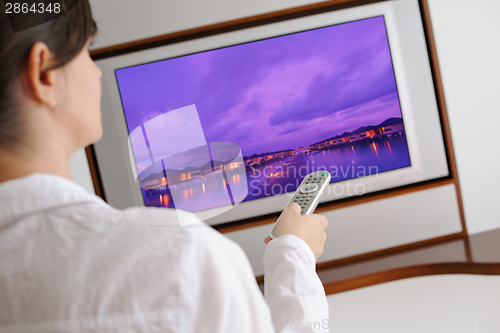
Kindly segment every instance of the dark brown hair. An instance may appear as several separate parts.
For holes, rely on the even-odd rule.
[[[22,140],[26,134],[23,124],[23,117],[21,113],[17,82],[20,74],[24,69],[27,63],[27,58],[33,45],[37,42],[44,42],[53,53],[55,62],[47,71],[64,66],[79,54],[89,39],[96,34],[97,28],[92,16],[91,10],[88,0],[79,0],[77,5],[62,16],[43,24],[19,32],[13,33],[3,2],[0,2],[0,148],[9,148]]]

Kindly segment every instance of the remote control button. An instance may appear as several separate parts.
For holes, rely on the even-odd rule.
[[[307,194],[316,192],[318,189],[319,188],[317,184],[311,183],[313,184],[308,184],[300,188],[299,192],[303,194]]]

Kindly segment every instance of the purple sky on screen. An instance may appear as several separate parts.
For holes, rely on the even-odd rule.
[[[354,130],[361,126],[378,124],[390,117],[402,117],[399,104],[383,16],[226,48],[119,70],[116,71],[126,117],[130,130],[159,115],[195,103],[207,142],[230,142],[238,144],[245,156],[306,146],[344,132]]]

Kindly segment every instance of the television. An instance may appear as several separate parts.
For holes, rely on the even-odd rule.
[[[213,226],[279,212],[283,209],[304,176],[313,171],[328,170],[333,177],[320,202],[327,202],[448,176],[449,173],[423,28],[417,0],[381,2],[286,20],[204,37],[96,61],[103,72],[103,115],[104,137],[95,145],[97,158],[107,199],[114,207],[123,208],[137,205],[175,208],[191,211]]]

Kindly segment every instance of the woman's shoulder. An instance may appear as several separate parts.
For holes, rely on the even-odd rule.
[[[88,220],[99,228],[103,234],[99,237],[110,239],[118,239],[127,243],[129,247],[142,247],[147,243],[149,248],[154,247],[158,253],[170,252],[170,257],[176,253],[180,256],[200,257],[212,255],[237,256],[245,254],[238,244],[224,236],[201,220],[194,214],[183,210],[151,207],[134,207],[123,210],[119,210],[109,206],[102,206],[88,210],[92,216],[88,216]]]
[[[148,207],[126,209],[121,212],[120,221],[118,224],[122,224],[131,231],[137,228],[142,229],[147,238],[153,238],[160,243],[167,242],[174,245],[179,249],[183,248],[185,255],[190,253],[194,256],[220,255],[225,252],[225,256],[230,256],[236,253],[243,254],[243,251],[238,244],[223,235],[201,220],[194,214],[183,210]]]

